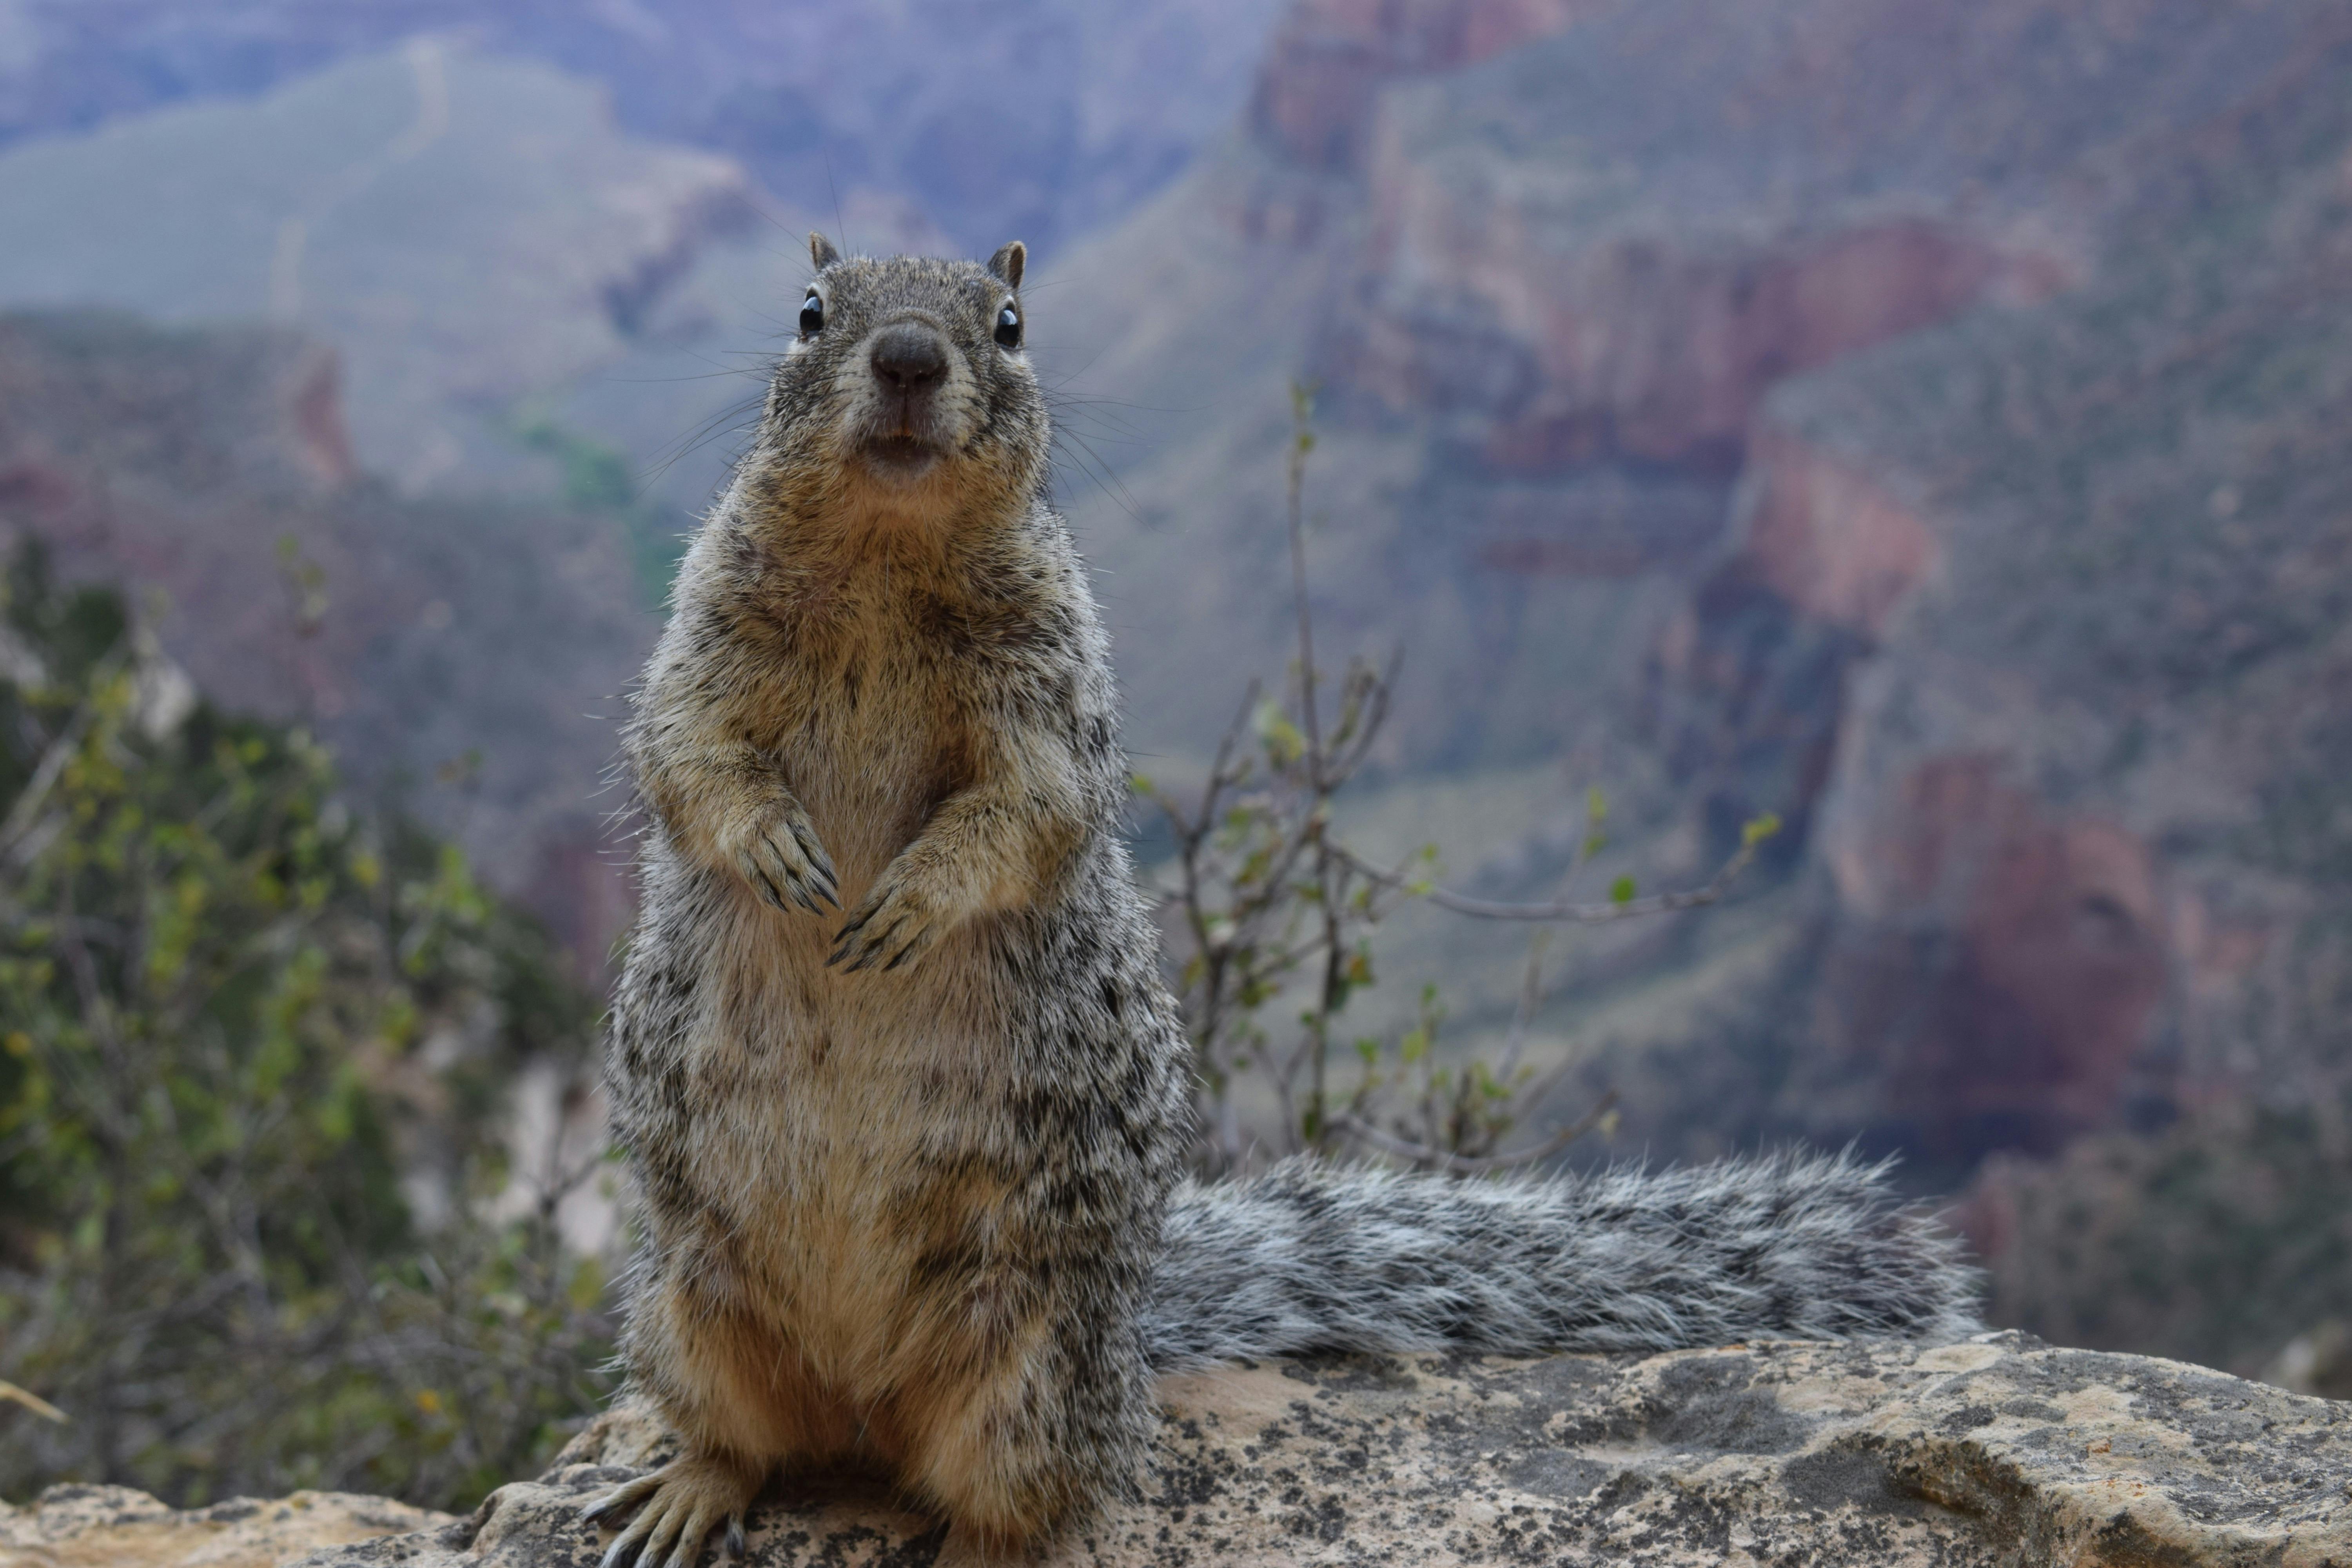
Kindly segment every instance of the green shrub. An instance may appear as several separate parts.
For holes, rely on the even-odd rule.
[[[601,1270],[562,1248],[550,1194],[505,1224],[485,1219],[490,1196],[509,1190],[504,1090],[526,1058],[583,1067],[593,1014],[535,928],[475,884],[459,852],[397,818],[352,810],[327,755],[299,730],[230,717],[194,699],[110,592],[58,590],[33,552],[10,567],[0,618],[0,1376],[63,1411],[61,1423],[0,1401],[0,1494],[20,1497],[54,1479],[121,1481],[183,1502],[320,1485],[459,1507],[543,1455],[604,1391]]]

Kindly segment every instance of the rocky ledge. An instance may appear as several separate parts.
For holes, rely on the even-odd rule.
[[[272,1502],[240,1498],[198,1510],[174,1510],[143,1492],[114,1486],[61,1485],[49,1488],[31,1508],[13,1509],[0,1502],[0,1568],[269,1568],[345,1543],[443,1531],[458,1524],[450,1516],[373,1497],[303,1490]]]
[[[1147,1495],[1055,1555],[1065,1564],[1475,1563],[2090,1565],[2352,1565],[2352,1408],[2167,1361],[2057,1349],[2007,1331],[1941,1347],[1765,1343],[1657,1356],[1561,1356],[1536,1362],[1360,1358],[1239,1368],[1169,1380],[1158,1469]],[[587,1568],[602,1539],[577,1519],[584,1499],[667,1457],[671,1440],[641,1413],[623,1408],[592,1424],[541,1479],[504,1487],[465,1521],[385,1510],[376,1539],[352,1541],[365,1500],[317,1499],[324,1529],[302,1568]],[[776,1487],[753,1513],[750,1563],[757,1568],[931,1563],[945,1532],[868,1479],[830,1476]],[[248,1562],[194,1538],[226,1510],[285,1505],[235,1505],[173,1516],[126,1491],[60,1487],[31,1509],[0,1515],[0,1563]],[[181,1555],[156,1551],[159,1515],[192,1532]],[[109,1531],[147,1531],[138,1554],[107,1555]]]

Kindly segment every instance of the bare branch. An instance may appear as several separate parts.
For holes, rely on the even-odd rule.
[[[1315,659],[1306,566],[1303,487],[1307,460],[1315,442],[1310,422],[1313,395],[1304,384],[1293,383],[1294,430],[1286,456],[1286,510],[1300,662],[1301,710],[1308,743],[1306,753],[1310,786],[1318,796],[1324,792],[1326,758],[1318,717],[1318,676]]]
[[[1524,1167],[1549,1158],[1600,1125],[1619,1100],[1616,1089],[1606,1090],[1589,1113],[1538,1145],[1526,1150],[1483,1157],[1466,1156],[1398,1137],[1344,1111],[1332,1118],[1334,1127],[1370,1145],[1395,1156],[1452,1174],[1478,1174]]]
[[[49,743],[31,776],[0,825],[0,852],[13,851],[32,829],[51,790],[80,745],[98,715],[99,695],[121,666],[122,658],[120,653],[110,655],[98,668],[91,679],[91,695],[82,701],[66,725]]]
[[[1719,901],[1754,861],[1762,839],[1755,837],[1748,840],[1702,887],[1618,901],[1581,902],[1563,900],[1532,903],[1510,903],[1481,900],[1436,887],[1426,889],[1423,896],[1438,907],[1470,917],[1495,920],[1600,924],[1701,907]],[[1359,873],[1387,887],[1408,886],[1408,879],[1400,874],[1381,870],[1351,851],[1335,847],[1336,852],[1348,859]]]
[[[0,1401],[14,1403],[46,1419],[58,1423],[65,1423],[69,1419],[64,1412],[15,1384],[0,1379]]]
[[[1507,1037],[1504,1056],[1496,1077],[1507,1084],[1517,1073],[1528,1031],[1543,999],[1542,965],[1551,931],[1540,927],[1530,934],[1519,995]]]

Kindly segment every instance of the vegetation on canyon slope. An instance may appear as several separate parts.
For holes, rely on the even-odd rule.
[[[37,552],[8,571],[0,650],[0,1378],[40,1394],[64,1418],[0,1400],[0,1495],[65,1479],[128,1482],[183,1501],[327,1486],[459,1505],[541,1458],[603,1392],[608,1347],[597,1266],[564,1252],[553,1226],[555,1192],[509,1168],[501,1093],[522,1061],[583,1061],[593,1012],[533,925],[478,887],[457,852],[393,815],[353,812],[325,754],[303,731],[227,716],[205,704],[142,635],[115,593],[53,586]]]

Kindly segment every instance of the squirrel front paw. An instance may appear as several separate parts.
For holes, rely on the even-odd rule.
[[[793,801],[773,803],[744,825],[729,848],[731,860],[742,879],[770,904],[781,910],[796,907],[814,914],[822,913],[825,903],[840,908],[836,871],[820,843],[807,814]]]
[[[919,957],[932,945],[942,927],[950,922],[940,900],[925,888],[921,875],[901,862],[889,867],[843,927],[828,963],[841,966],[845,973],[855,973],[880,962],[885,971],[893,970]]]
[[[600,1568],[697,1568],[711,1533],[721,1530],[722,1555],[739,1561],[746,1549],[744,1513],[764,1478],[756,1467],[688,1454],[602,1496],[583,1510],[583,1520],[601,1528],[635,1510],[636,1515],[607,1550]]]

